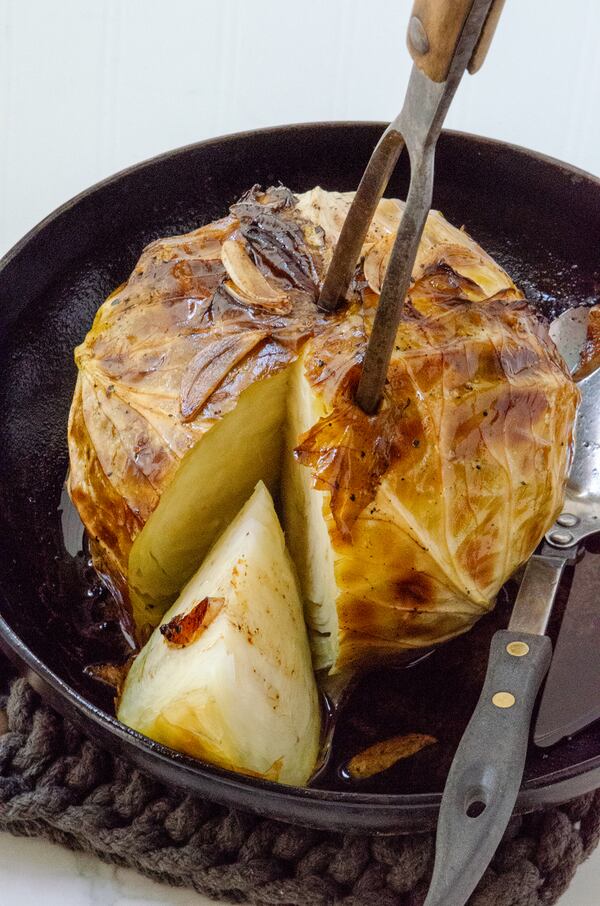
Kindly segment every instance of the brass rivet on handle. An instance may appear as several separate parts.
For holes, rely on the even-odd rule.
[[[506,709],[510,708],[514,705],[516,701],[515,697],[512,693],[506,692],[497,692],[492,698],[492,703],[497,707],[502,709]]]
[[[528,644],[524,642],[520,641],[516,641],[508,644],[506,648],[507,652],[511,655],[517,657],[522,657],[528,654],[530,649]]]
[[[412,16],[409,23],[408,32],[409,41],[416,52],[422,55],[428,53],[430,46],[426,32],[422,22],[417,16]]]

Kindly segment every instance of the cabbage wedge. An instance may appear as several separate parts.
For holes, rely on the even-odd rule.
[[[312,774],[318,754],[320,733],[320,709],[296,576],[268,489],[261,483],[224,533],[134,661],[125,682],[116,714],[123,723],[170,747],[222,767],[286,784],[303,785]]]

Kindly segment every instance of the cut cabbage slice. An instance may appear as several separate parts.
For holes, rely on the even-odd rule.
[[[304,357],[300,357],[293,367],[290,382],[285,456],[282,471],[282,498],[286,539],[297,569],[303,594],[315,669],[329,667],[337,661],[338,643],[338,623],[336,605],[338,594],[334,566],[334,551],[327,526],[328,495],[326,491],[315,489],[312,471],[294,460],[294,452],[298,439],[326,414],[325,406],[317,394],[312,393],[304,373]]]
[[[125,724],[167,746],[225,768],[287,784],[304,785],[313,771],[318,754],[320,733],[320,708],[296,578],[269,492],[262,481],[208,555],[132,665],[118,707],[118,718]]]
[[[199,443],[186,454],[174,478],[161,497],[160,504],[154,511],[133,544],[129,561],[129,592],[135,621],[138,626],[156,626],[162,615],[205,556],[210,546],[231,521],[247,499],[259,479],[264,479],[274,494],[278,486],[283,434],[287,369],[251,385],[241,394],[235,408],[214,424]]]

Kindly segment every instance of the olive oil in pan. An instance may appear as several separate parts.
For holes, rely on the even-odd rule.
[[[126,662],[134,650],[128,623],[121,604],[104,577],[98,574],[93,565],[87,536],[74,506],[65,488],[62,492],[59,509],[64,555],[60,565],[62,574],[68,579],[71,591],[70,599],[72,604],[69,616],[72,626],[80,641],[81,667],[93,690],[92,700],[114,713],[113,690],[93,677],[93,665],[120,664]]]

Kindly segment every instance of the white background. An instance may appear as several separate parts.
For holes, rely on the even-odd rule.
[[[174,147],[227,132],[283,123],[327,119],[391,119],[400,109],[411,62],[404,41],[411,0],[0,0],[0,254],[57,205],[97,180],[125,166]],[[450,126],[516,142],[569,161],[600,175],[600,3],[596,0],[508,0],[487,61],[477,76],[466,76],[447,119]]]
[[[401,106],[410,64],[404,41],[411,0],[158,0],[0,0],[0,254],[57,205],[87,186],[125,166],[174,147],[218,134],[276,124],[327,119],[391,119]],[[447,121],[449,126],[501,138],[562,158],[600,175],[600,2],[589,0],[508,0],[484,69],[462,83]],[[5,906],[31,900],[66,906],[70,903],[200,903],[196,897],[147,885],[130,873],[110,871],[87,857],[74,857],[36,841],[16,841],[0,836],[0,870]],[[597,906],[600,901],[600,855],[583,870],[560,906]]]

